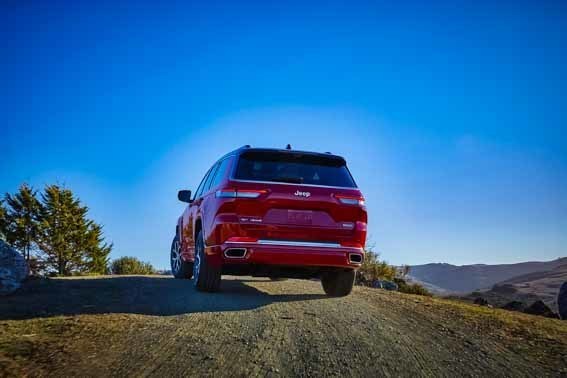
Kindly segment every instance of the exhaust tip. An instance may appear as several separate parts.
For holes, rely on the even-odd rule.
[[[363,260],[363,258],[361,254],[360,254],[353,253],[349,254],[349,262],[353,264],[361,264]]]
[[[224,256],[227,258],[244,258],[246,255],[247,250],[244,248],[229,248],[224,251]]]

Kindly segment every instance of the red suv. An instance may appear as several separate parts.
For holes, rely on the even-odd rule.
[[[345,296],[351,292],[356,270],[363,263],[367,224],[367,215],[363,197],[346,166],[344,158],[328,153],[318,153],[292,150],[288,144],[287,149],[264,149],[245,146],[222,157],[209,169],[193,196],[189,190],[180,190],[178,199],[189,204],[178,221],[171,251],[171,266],[175,278],[193,278],[197,289],[205,291],[218,291],[222,274],[259,276],[273,278],[320,278],[326,295]]]

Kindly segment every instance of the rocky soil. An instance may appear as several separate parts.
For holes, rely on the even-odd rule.
[[[208,294],[195,292],[191,282],[164,277],[118,277],[58,279],[32,281],[14,295],[2,298],[0,302],[0,376],[375,376],[558,376],[567,374],[567,322],[446,300],[408,295],[377,289],[358,287],[347,298],[327,298],[317,281],[272,281],[261,279],[226,277],[222,293]]]

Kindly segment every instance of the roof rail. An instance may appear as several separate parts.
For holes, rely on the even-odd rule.
[[[248,144],[244,145],[240,148],[242,149],[246,148],[250,148],[251,146]]]

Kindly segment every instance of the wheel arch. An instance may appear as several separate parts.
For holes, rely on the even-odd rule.
[[[194,240],[197,240],[197,237],[199,233],[203,228],[203,224],[202,219],[203,218],[199,217],[195,220],[194,235]]]
[[[181,239],[181,235],[182,223],[183,218],[182,216],[177,219],[175,230],[175,236],[176,236],[180,239]]]

